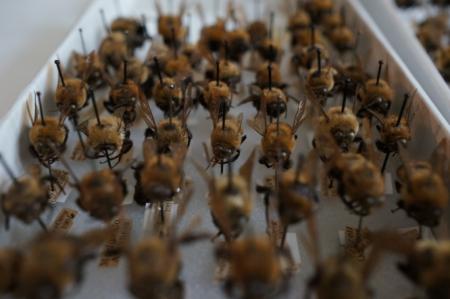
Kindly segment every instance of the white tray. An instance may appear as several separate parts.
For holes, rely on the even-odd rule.
[[[97,0],[92,4],[78,24],[35,78],[17,100],[6,117],[0,122],[0,137],[5,143],[1,151],[17,175],[22,174],[26,165],[33,162],[28,152],[27,135],[29,124],[24,103],[32,97],[34,90],[41,90],[45,96],[45,111],[56,111],[52,99],[57,80],[57,74],[53,61],[57,56],[66,64],[73,49],[80,50],[78,27],[84,28],[87,48],[92,49],[98,46],[100,40],[105,34],[99,18],[99,9],[104,8],[109,21],[120,13],[136,16],[146,13],[151,35],[155,33],[155,11],[150,0],[129,0],[117,1],[119,5],[109,0]],[[372,73],[376,71],[377,60],[382,59],[388,63],[391,82],[398,94],[394,109],[398,109],[403,93],[418,89],[413,104],[415,117],[412,123],[414,138],[409,148],[412,157],[426,159],[437,143],[444,137],[450,138],[450,127],[382,35],[370,17],[357,0],[347,0],[349,21],[362,31],[362,41],[359,51]],[[212,246],[208,241],[183,248],[184,267],[181,278],[186,282],[186,298],[224,298],[223,292],[213,280],[215,266]],[[126,274],[126,262],[123,258],[117,268],[98,268],[98,261],[91,262],[86,269],[85,281],[73,298],[128,298]],[[338,199],[324,199],[318,214],[323,256],[335,254],[338,249],[338,231],[348,225],[356,225],[357,219],[347,211]],[[399,294],[406,296],[414,292],[411,284],[396,271],[391,256],[376,269],[371,282],[377,298],[397,298]],[[193,179],[195,186],[194,198],[185,217],[185,224],[196,215],[203,216],[202,228],[214,231],[206,199],[206,186],[190,163],[186,163],[185,168],[187,174]],[[390,209],[396,207],[395,196],[388,192],[385,206],[375,211],[365,222],[371,228],[404,228],[415,224],[402,213],[391,214]],[[211,125],[206,112],[201,108],[192,113],[189,125],[194,134],[189,156],[203,162],[201,142],[208,141]],[[27,227],[13,220],[10,231],[6,232],[0,227],[0,245],[11,245],[24,246],[40,228],[36,225]],[[280,298],[298,298],[303,293],[306,281],[311,275],[313,265],[302,244],[298,242],[302,263],[300,272],[292,278],[290,291]],[[125,206],[126,212],[133,221],[132,242],[138,241],[142,236],[142,224],[144,220],[144,208],[133,203]],[[250,223],[256,232],[264,232],[265,226],[262,199],[255,196],[255,209]],[[74,191],[44,215],[44,221],[50,223],[64,206],[76,208],[75,199],[78,193]],[[246,139],[237,167],[247,158],[250,152],[261,140],[249,127],[245,126]],[[308,152],[311,148],[311,128],[306,125],[300,128],[297,152]],[[71,232],[76,233],[102,225],[82,213],[77,218]],[[141,122],[131,133],[135,145],[134,156],[140,158],[144,126]],[[255,168],[255,182],[261,182],[270,171],[258,164]],[[75,171],[80,175],[90,170],[89,163],[72,162]],[[220,11],[223,16],[225,3],[221,3],[221,9],[214,9],[213,1],[204,1],[208,12]],[[241,107],[246,119],[256,113],[251,105]],[[285,19],[277,14],[276,23],[280,31],[286,29]],[[193,40],[197,35],[201,24],[192,17]],[[67,157],[71,153],[76,138],[72,132],[68,145]],[[304,224],[291,228],[290,233],[304,233]],[[10,183],[5,174],[1,172],[1,185],[6,186]],[[246,2],[247,15],[252,16],[252,1]],[[388,174],[399,163],[394,157],[388,169]],[[245,74],[244,81],[248,83],[254,79],[251,74]],[[268,1],[271,9],[277,9],[276,0]],[[155,108],[155,117],[159,120],[163,115]],[[206,14],[211,23],[216,13]],[[282,67],[286,70],[288,57],[287,53]],[[290,120],[296,105],[291,104]],[[135,182],[130,178],[129,184],[132,190]],[[286,80],[295,85],[296,80]],[[233,108],[231,113],[236,113],[238,108]],[[173,1],[173,7],[177,7],[177,1]],[[132,176],[128,171],[127,178]],[[387,183],[393,183],[388,178]]]
[[[361,4],[365,7],[400,57],[434,103],[446,120],[450,123],[450,89],[445,81],[442,77],[427,53],[416,37],[412,24],[412,19],[420,17],[420,13],[416,10],[413,15],[411,12],[402,12],[396,5],[393,0],[360,0]]]

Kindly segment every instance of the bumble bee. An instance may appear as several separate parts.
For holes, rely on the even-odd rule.
[[[224,283],[224,289],[227,295],[234,298],[250,299],[251,298],[271,298],[280,293],[286,288],[287,282],[287,277],[283,272],[280,260],[280,253],[274,245],[272,241],[266,234],[262,236],[248,236],[244,238],[236,240],[217,249],[216,255],[229,261],[230,267],[230,272]]]
[[[240,28],[234,30],[226,32],[225,36],[223,37],[226,42],[228,47],[226,56],[232,61],[239,63],[242,59],[243,55],[247,52],[250,47],[250,36],[245,29],[238,29]]]
[[[219,62],[219,70],[220,68],[219,76],[219,80],[226,83],[226,84],[234,89],[237,84],[241,81],[241,71],[239,65],[236,63],[225,59],[225,60],[221,59]],[[212,81],[217,77],[217,69],[216,64],[210,63],[205,72],[205,79]]]
[[[23,257],[20,262],[20,270],[16,292],[17,296],[21,298],[35,298],[39,299],[50,298],[58,299],[63,297],[67,289],[71,285],[77,285],[81,283],[83,279],[83,268],[88,261],[93,258],[96,248],[100,246],[105,239],[106,235],[105,229],[89,231],[81,236],[72,236],[52,231],[44,233],[35,238],[23,253]]]
[[[215,24],[208,26],[204,26],[201,31],[198,46],[203,55],[207,57],[210,52],[216,52],[220,51],[221,46],[223,43],[223,37],[226,36],[225,20],[221,19],[218,19]]]
[[[145,133],[146,138],[149,140],[154,140],[156,144],[158,153],[169,153],[173,146],[183,146],[188,149],[192,138],[192,134],[187,126],[187,121],[190,111],[190,102],[186,98],[183,103],[181,116],[174,118],[172,111],[173,108],[169,107],[169,118],[161,120],[159,123],[156,122],[150,107],[146,100],[140,102],[140,107],[144,120],[148,127]]]
[[[152,89],[153,85],[153,81],[149,67],[143,63],[138,59],[134,57],[127,60],[127,64],[123,63],[120,66],[117,73],[117,79],[123,82],[124,78],[125,66],[127,71],[126,78],[133,81],[141,87],[145,94],[151,94]]]
[[[246,28],[246,30],[248,34],[250,39],[250,43],[252,47],[257,47],[268,35],[268,29],[265,23],[261,21],[257,20],[255,21],[250,23]]]
[[[314,148],[319,154],[322,161],[328,161],[333,153],[333,144],[331,147],[327,144],[326,139],[320,137],[330,133],[334,141],[342,151],[348,151],[352,143],[357,140],[357,136],[359,131],[359,122],[352,110],[348,108],[345,108],[345,103],[343,107],[339,106],[330,107],[325,115],[318,117],[317,125],[315,129],[313,143]]]
[[[124,33],[118,32],[114,32],[109,34],[103,39],[99,47],[98,54],[100,58],[104,65],[112,67],[117,70],[125,59],[131,56],[127,43],[127,38]]]
[[[417,29],[416,36],[423,46],[427,51],[432,53],[440,48],[442,44],[442,40],[445,35],[447,31],[448,16],[444,13],[440,13],[435,16],[427,18],[426,20],[419,24]]]
[[[158,32],[162,37],[164,42],[168,47],[173,46],[178,47],[184,43],[187,33],[186,27],[183,27],[182,20],[186,9],[186,5],[183,1],[180,6],[179,11],[177,15],[164,14],[159,1],[155,1],[155,4],[158,15],[157,26]]]
[[[380,79],[383,62],[379,60],[379,65],[377,77],[376,79],[369,79],[358,89],[357,93],[357,97],[361,103],[362,106],[356,115],[361,116],[365,115],[365,109],[370,109],[383,115],[387,115],[394,97],[394,92],[388,82],[384,80]]]
[[[317,67],[314,67],[309,70],[306,80],[306,85],[307,89],[313,93],[317,97],[321,98],[321,103],[325,102],[326,98],[333,95],[335,91],[335,83],[334,79],[337,72],[334,68],[330,66],[326,69],[322,69],[321,63],[321,54],[320,50],[317,50]]]
[[[335,28],[329,33],[329,38],[332,43],[337,50],[342,53],[348,51],[352,50],[355,48],[356,44],[357,41],[355,36],[351,29],[343,24],[342,25]]]
[[[90,87],[94,88],[98,88],[102,87],[112,80],[110,78],[106,71],[106,67],[103,61],[101,60],[99,55],[95,51],[89,52],[91,53],[82,54],[75,52],[72,54],[71,61],[72,67],[75,73],[75,77],[80,79],[86,82]]]
[[[297,9],[294,14],[289,17],[287,30],[288,29],[291,33],[293,33],[300,30],[304,30],[309,28],[311,24],[311,19],[309,15],[305,10],[301,9]]]
[[[40,169],[29,174],[19,178],[15,177],[11,170],[4,160],[3,156],[0,155],[0,162],[3,166],[6,172],[14,183],[1,196],[1,209],[5,217],[5,223],[6,229],[9,229],[10,217],[12,216],[26,224],[30,224],[36,220],[42,228],[46,230],[46,226],[40,217],[41,215],[47,208],[49,203],[49,187],[46,182],[58,183],[56,179],[50,176],[46,176],[42,177],[40,173]]]
[[[77,112],[87,105],[88,91],[88,87],[86,83],[82,80],[77,78],[64,78],[61,68],[59,59],[54,61],[57,67],[59,76],[59,83],[56,90],[55,99],[56,105],[63,116],[68,116],[72,118],[76,117]]]
[[[450,274],[448,270],[450,258],[450,241],[446,240],[441,240],[437,242],[426,240],[421,240],[416,242],[406,255],[406,260],[398,264],[399,270],[404,274],[417,286],[424,289],[428,298],[432,299],[447,298],[450,296]]]
[[[91,172],[85,175],[76,185],[79,191],[79,195],[77,202],[80,208],[88,213],[96,219],[107,222],[118,216],[123,202],[127,192],[125,181],[120,178],[121,174],[108,168],[98,171]]]
[[[295,133],[299,128],[305,118],[305,114],[306,108],[305,101],[300,101],[292,125],[279,121],[279,115],[276,121],[267,124],[266,115],[266,107],[263,106],[261,112],[253,119],[249,121],[249,125],[259,134],[262,136],[261,144],[263,155],[260,159],[259,162],[270,168],[276,164],[281,165],[286,168],[290,168],[291,161],[290,156],[294,149],[296,137]]]
[[[173,199],[182,189],[184,182],[184,178],[183,165],[187,149],[185,146],[179,144],[171,146],[169,154],[161,154],[158,150],[156,141],[152,139],[147,139],[144,143],[144,162],[140,163],[135,169],[135,175],[136,181],[134,199],[139,205],[144,205],[148,203],[162,203]]]
[[[205,108],[209,110],[214,109],[214,107],[220,107],[220,116],[229,111],[231,107],[233,98],[233,93],[230,87],[224,82],[218,80],[220,74],[217,78],[217,80],[208,82],[204,88],[200,92],[198,97],[200,102]],[[216,72],[219,74],[221,72]]]
[[[238,237],[242,232],[244,227],[244,223],[249,220],[252,206],[251,184],[255,151],[253,151],[245,163],[241,167],[238,174],[234,174],[232,170],[233,163],[228,163],[229,170],[227,175],[218,177],[211,176],[200,166],[196,164],[197,169],[203,176],[208,184],[210,193],[209,196],[209,203],[214,224],[215,224],[219,231],[217,236],[223,235],[228,242]]]
[[[260,65],[256,72],[256,80],[253,85],[258,87],[262,89],[272,87],[283,89],[288,85],[282,82],[282,77],[280,67],[278,64],[269,62],[267,62]],[[269,70],[269,65],[270,67],[270,73]]]
[[[309,13],[312,19],[315,23],[320,23],[325,16],[331,14],[332,14],[334,8],[334,4],[333,0],[311,0],[305,4],[305,8]]]
[[[62,124],[60,119],[53,117],[44,117],[44,114],[41,101],[41,96],[40,92],[36,92],[39,106],[37,106],[35,102],[34,116],[33,118],[27,104],[27,109],[32,125],[28,133],[28,137],[30,142],[30,151],[34,157],[38,159],[41,164],[47,168],[57,160],[59,155],[65,150],[68,136],[69,134],[68,128],[63,124]],[[40,111],[41,119],[38,119],[38,110]]]
[[[400,198],[397,203],[399,209],[404,209],[408,216],[412,218],[418,222],[420,226],[435,227],[439,225],[442,216],[448,205],[449,197],[449,192],[441,175],[433,169],[430,163],[423,161],[407,161],[401,147],[399,147],[400,153],[404,164],[397,170],[398,181],[395,183],[400,196]]]
[[[125,35],[127,45],[131,52],[134,52],[134,50],[143,46],[144,42],[150,38],[148,34],[145,22],[145,18],[141,21],[136,19],[119,17],[112,22],[111,27],[111,32],[119,32]]]
[[[110,91],[108,100],[104,102],[104,107],[111,113],[117,114],[118,113],[125,124],[126,127],[133,123],[137,117],[136,112],[136,103],[145,97],[141,87],[132,80],[127,77],[128,72],[126,70],[127,61],[125,59],[124,74],[124,79],[112,86]]]

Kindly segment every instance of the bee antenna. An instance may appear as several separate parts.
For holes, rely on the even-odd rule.
[[[127,77],[128,61],[129,60],[125,59],[123,61],[124,66],[123,75],[123,84],[126,84],[128,78]]]
[[[174,57],[177,58],[178,58],[177,47],[176,37],[175,30],[175,29],[172,25],[171,30],[171,36],[173,49],[174,53]]]
[[[404,100],[402,104],[401,109],[399,113],[398,118],[396,123],[396,127],[398,127],[399,126],[403,115],[409,98],[409,95],[406,93],[404,96]]]
[[[15,185],[19,184],[17,179],[13,173],[11,169],[8,165],[4,159],[3,155],[1,153],[0,156],[0,163],[3,167],[4,169]]]
[[[220,84],[220,61],[218,60],[216,60],[216,85],[219,86]]]
[[[274,19],[275,15],[273,11],[270,14],[270,23],[269,30],[268,35],[269,33],[269,39],[271,39],[272,41],[273,35]]]
[[[343,97],[342,104],[341,113],[344,113],[346,105],[347,95],[347,90],[350,79],[347,78],[344,83]]]
[[[158,58],[156,57],[153,58],[155,65],[156,71],[158,75],[158,77],[160,81],[160,85],[163,86],[164,84],[161,71]]]
[[[317,70],[318,74],[321,74],[321,52],[319,48],[316,49],[317,53],[317,54],[318,72]]]
[[[383,62],[382,60],[379,60],[378,64],[379,64],[377,75],[376,84],[377,86],[379,83],[379,82],[381,75],[382,68]]]
[[[85,57],[87,55],[87,51],[85,42],[83,34],[83,29],[81,28],[78,29],[79,33],[81,42],[82,50]]]
[[[98,126],[101,126],[102,124],[99,115],[98,109],[96,103],[95,94],[93,89],[91,87],[89,90],[89,94],[91,98],[95,114],[97,120]]]
[[[111,34],[111,31],[108,25],[107,24],[105,13],[103,9],[100,9],[101,20],[106,32],[109,34]]]
[[[62,86],[65,86],[65,83],[61,68],[60,61],[59,59],[55,60],[54,62],[56,66],[58,71],[59,77],[61,81]]]
[[[269,89],[272,90],[272,66],[270,62],[269,63],[267,68],[268,70],[268,76],[269,78],[268,77],[269,83]]]
[[[41,94],[38,90],[38,92],[36,92],[36,94],[38,101],[39,107],[41,118],[41,122],[44,127],[46,124],[44,116],[43,108],[42,107]]]

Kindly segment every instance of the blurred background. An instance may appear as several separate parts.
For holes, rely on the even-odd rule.
[[[92,0],[19,0],[10,1],[2,0],[0,4],[0,36],[2,40],[0,51],[0,111],[4,111],[5,107],[9,107],[19,94],[29,83],[62,41],[81,16]]]

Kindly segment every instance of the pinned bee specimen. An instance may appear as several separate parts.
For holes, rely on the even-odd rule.
[[[273,68],[271,63],[269,63],[266,70],[268,79],[268,86],[261,88],[255,84],[262,83],[266,80],[259,71],[257,74],[257,83],[252,85],[250,89],[250,96],[242,101],[241,101],[240,105],[244,104],[251,101],[258,111],[261,110],[261,106],[265,107],[267,115],[271,118],[276,118],[281,115],[287,112],[287,108],[288,100],[292,99],[297,102],[299,101],[292,96],[285,93],[282,89],[277,87],[273,87],[273,83],[272,76]],[[279,79],[279,70],[276,65],[276,71],[275,75],[277,86],[280,86]],[[260,85],[265,86],[265,83]]]
[[[359,217],[359,223],[356,244],[361,240],[362,221],[364,217],[368,216],[373,208],[379,206],[383,203],[382,195],[384,194],[384,179],[379,169],[373,162],[374,156],[371,132],[371,127],[368,119],[365,119],[363,125],[363,148],[367,157],[359,153],[341,153],[339,149],[336,149],[335,155],[326,163],[328,174],[331,179],[336,179],[338,183],[338,193],[342,201],[351,212]]]
[[[341,19],[341,24],[340,24],[330,31],[328,36],[331,42],[339,53],[343,53],[354,50],[357,44],[357,37],[350,28],[351,27],[346,26],[345,22],[345,18],[344,11],[342,11],[343,16]]]
[[[224,82],[220,81],[220,62],[216,60],[216,80],[208,82],[204,88],[200,88],[198,97],[200,102],[206,109],[211,110],[220,107],[219,115],[222,116],[223,114],[228,112],[232,105],[233,93],[230,87]]]
[[[318,203],[318,196],[315,188],[317,182],[315,172],[317,168],[317,155],[312,151],[308,156],[306,162],[303,156],[300,155],[296,170],[289,170],[281,173],[277,179],[278,184],[276,192],[278,208],[278,212],[283,229],[283,233],[280,246],[283,249],[286,238],[287,231],[289,226],[303,221],[309,218],[313,214],[315,205]]]
[[[112,33],[110,32],[102,41],[99,47],[98,54],[101,60],[106,66],[110,66],[116,70],[120,67],[124,59],[132,55],[130,55],[127,43],[127,38],[122,32],[116,32]]]
[[[325,104],[327,98],[331,96],[335,93],[335,83],[334,79],[337,73],[337,72],[333,67],[329,66],[325,69],[323,69],[322,64],[321,50],[317,48],[317,67],[312,67],[308,72],[306,80],[306,85],[307,93],[311,95],[311,92],[315,97],[319,98],[322,105]]]
[[[189,189],[181,202],[174,220],[170,223],[168,235],[163,237],[153,235],[146,237],[137,244],[127,251],[128,261],[129,285],[129,290],[135,297],[140,299],[149,298],[161,298],[180,299],[184,298],[184,282],[180,279],[180,274],[182,266],[182,261],[179,246],[184,245],[210,237],[206,234],[197,232],[192,232],[190,228],[178,235],[176,231],[192,195],[192,190]]]
[[[115,114],[119,114],[119,116],[127,127],[132,124],[135,120],[137,116],[136,109],[136,103],[146,96],[145,95],[139,85],[132,80],[128,78],[128,74],[127,67],[128,63],[125,59],[123,69],[123,79],[112,87],[110,91],[108,101],[104,101],[104,106],[110,113]]]
[[[142,47],[147,40],[152,39],[149,35],[146,27],[146,23],[145,16],[143,16],[141,21],[136,19],[120,17],[114,20],[111,25],[111,32],[114,33],[118,32],[124,34],[126,38],[126,42],[129,50],[133,53],[135,49]]]
[[[314,133],[313,146],[318,153],[322,161],[328,161],[334,153],[334,144],[329,145],[326,138],[321,138],[324,136],[331,135],[334,141],[338,146],[341,151],[346,152],[350,150],[352,144],[360,139],[357,137],[359,130],[359,123],[357,118],[351,109],[346,108],[346,101],[347,97],[344,92],[342,106],[334,106],[329,108],[327,112],[323,110],[323,115],[318,117]]]
[[[182,113],[177,117],[173,117],[172,108],[173,103],[169,100],[169,114],[167,119],[163,119],[158,123],[156,122],[147,100],[140,101],[140,107],[144,120],[148,127],[145,133],[146,140],[153,140],[156,144],[158,153],[165,154],[170,153],[171,149],[174,145],[184,147],[187,149],[190,145],[192,134],[187,126],[187,121],[190,111],[190,103],[187,99],[183,101]]]
[[[254,119],[249,120],[249,124],[256,132],[262,136],[261,144],[263,155],[259,160],[259,162],[269,168],[280,165],[287,169],[290,168],[292,162],[290,158],[295,146],[296,138],[296,132],[299,128],[305,118],[306,105],[304,101],[300,101],[292,125],[284,122],[280,122],[279,115],[274,122],[267,123],[266,114],[267,116],[265,105]]]
[[[227,55],[230,60],[237,63],[241,62],[243,55],[249,50],[250,46],[250,36],[244,28],[238,28],[231,31],[226,32],[224,39],[226,41],[228,49],[227,50]]]
[[[20,265],[22,256],[20,251],[10,248],[2,248],[0,251],[0,268],[3,269],[0,279],[0,295],[3,296],[14,292],[17,284],[18,277],[18,269],[20,269]]]
[[[121,210],[121,207],[127,193],[127,189],[125,181],[121,177],[121,172],[111,170],[108,168],[98,171],[93,171],[87,174],[80,180],[71,171],[75,181],[75,185],[79,192],[79,196],[77,200],[78,206],[84,211],[88,212],[90,216],[101,221],[108,222],[118,216]]]
[[[92,88],[98,88],[102,87],[106,84],[111,81],[111,80],[106,70],[106,66],[96,51],[92,51],[88,53],[86,47],[83,35],[83,31],[80,27],[79,30],[83,53],[73,52],[71,59],[71,64],[74,72],[75,77],[80,79],[84,81]]]
[[[417,286],[425,290],[427,297],[431,299],[448,298],[450,295],[450,274],[448,270],[450,258],[450,240],[441,240],[437,242],[426,240],[418,240],[406,253],[406,260],[398,264],[399,270]]]
[[[272,12],[270,16],[270,25],[268,35],[264,40],[259,43],[256,49],[261,58],[265,61],[272,62],[280,62],[283,52],[282,48],[273,40],[274,13]]]
[[[35,238],[23,253],[23,257],[21,260],[20,271],[17,285],[16,294],[20,298],[34,298],[41,299],[48,298],[57,299],[62,298],[70,286],[76,286],[80,285],[83,279],[83,269],[88,261],[95,257],[95,250],[102,244],[105,239],[107,234],[105,229],[91,231],[79,236],[72,236],[52,231],[44,233]]]
[[[151,94],[153,85],[153,81],[149,67],[143,63],[138,59],[134,57],[128,59],[126,64],[127,72],[127,79],[131,80],[138,84],[145,93],[146,94]],[[124,81],[125,63],[122,63],[118,70],[117,75],[117,79],[120,81]]]
[[[288,26],[287,28],[289,32],[294,33],[298,31],[304,30],[308,30],[310,28],[311,24],[311,19],[308,13],[303,9],[299,8],[290,16],[288,22]]]
[[[259,236],[248,236],[225,244],[216,250],[217,257],[229,261],[230,267],[229,273],[224,283],[224,289],[228,297],[244,299],[259,298],[264,299],[269,298],[273,298],[287,288],[288,276],[283,272],[281,262],[281,254],[272,241],[266,234]]]
[[[330,55],[328,51],[328,47],[324,45],[323,39],[313,25],[311,25],[310,30],[303,30],[299,33],[293,36],[293,47],[291,61],[291,66],[295,73],[299,74],[299,69],[309,70],[315,66],[318,67],[317,63],[319,60],[318,54],[320,53],[320,59],[321,64],[327,64],[330,59]]]
[[[383,252],[387,247],[398,248],[398,236],[393,237],[391,233],[385,233],[383,237],[373,242],[373,246],[366,261],[360,261],[341,252],[325,259],[321,258],[317,226],[312,216],[308,221],[308,228],[310,239],[306,247],[315,264],[315,272],[312,277],[308,280],[306,289],[303,298],[308,299],[314,298],[323,299],[334,299],[338,298],[343,299],[368,299],[373,298],[373,291],[369,286],[369,279]]]
[[[122,156],[130,151],[133,145],[133,143],[130,138],[130,133],[122,119],[113,115],[100,117],[97,107],[93,90],[90,90],[90,97],[91,97],[95,113],[95,119],[91,119],[80,125],[77,129],[78,137],[85,157],[92,159],[105,159],[111,169],[121,161]],[[83,131],[88,138],[85,142],[79,131]]]
[[[448,205],[449,199],[449,191],[443,178],[443,174],[436,171],[430,163],[426,161],[410,161],[407,157],[402,146],[399,145],[398,149],[403,164],[397,171],[398,180],[395,184],[400,197],[397,203],[399,209],[404,210],[409,217],[417,221],[421,232],[422,226],[433,228],[439,225],[442,216]],[[439,154],[440,159],[434,159],[435,163],[441,163],[448,158],[448,153],[443,152]]]
[[[61,153],[65,151],[69,131],[67,127],[59,121],[61,120],[54,117],[44,116],[41,99],[41,92],[36,92],[38,107],[35,101],[34,114],[33,118],[27,104],[27,109],[32,125],[28,133],[30,144],[30,151],[32,156],[36,157],[43,166],[49,168],[58,158]],[[40,121],[38,118],[38,110],[40,114]]]
[[[337,70],[337,74],[335,76],[335,82],[336,92],[346,93],[350,97],[356,96],[358,88],[366,82],[369,76],[366,73],[362,64],[361,60],[358,55],[354,52],[354,61],[350,63],[346,64],[334,64],[334,68]]]
[[[154,57],[154,61],[159,80],[155,84],[153,91],[153,97],[158,108],[159,108],[167,115],[176,116],[182,111],[185,99],[184,97],[184,93],[178,82],[174,78],[168,77],[163,77],[161,72],[158,58]]]
[[[77,112],[83,108],[87,105],[88,91],[88,87],[86,83],[82,80],[77,78],[64,78],[59,60],[55,60],[59,76],[59,82],[56,90],[55,99],[56,105],[61,113],[62,117],[69,117],[75,119],[77,115]]]
[[[220,71],[219,76],[219,80],[225,83],[229,86],[235,91],[236,90],[236,86],[241,80],[241,72],[240,67],[237,63],[230,61],[226,59],[221,59],[219,62],[219,69]],[[212,81],[217,78],[217,64],[211,61],[205,72],[205,79]]]
[[[209,188],[209,203],[213,222],[219,231],[216,237],[223,235],[227,242],[237,238],[243,231],[245,223],[249,220],[252,207],[251,185],[255,151],[253,151],[245,163],[241,167],[238,174],[233,173],[233,163],[228,163],[228,175],[217,177],[210,175],[198,164],[194,164],[199,172],[205,179]],[[209,162],[211,160],[204,144],[206,155]]]
[[[243,116],[242,112],[238,117],[231,116],[224,113],[220,117],[220,107],[217,107],[210,112],[213,123],[213,129],[210,136],[210,140],[213,156],[209,162],[212,167],[217,164],[221,164],[221,172],[223,172],[223,165],[225,164],[232,163],[239,158],[241,150],[240,151],[241,144],[245,141],[246,137],[243,133],[243,129],[242,124]]]
[[[184,176],[183,165],[187,150],[186,146],[180,144],[171,146],[169,154],[163,154],[158,151],[158,146],[156,140],[148,139],[144,142],[143,151],[144,149],[144,161],[139,164],[135,169],[135,175],[136,181],[134,199],[139,205],[154,204],[158,204],[162,207],[163,203],[174,199],[174,197],[182,191],[184,183]],[[164,223],[163,209],[161,208],[161,222]]]
[[[383,63],[382,61],[379,61],[379,65],[376,79],[370,79],[365,82],[357,91],[357,98],[361,103],[361,107],[357,114],[360,118],[366,114],[365,110],[370,109],[374,111],[383,115],[387,115],[392,103],[394,96],[394,92],[387,81],[380,79],[381,75]]]
[[[158,17],[157,26],[158,32],[162,37],[165,44],[170,47],[174,46],[178,48],[183,44],[186,38],[187,32],[186,28],[183,26],[182,21],[184,14],[186,10],[186,4],[184,0],[180,5],[178,15],[164,14],[161,7],[159,0],[155,1],[155,6],[158,13]]]
[[[376,141],[377,149],[386,154],[381,170],[383,174],[387,166],[388,160],[390,155],[398,152],[398,143],[401,143],[404,147],[411,140],[410,117],[408,112],[406,117],[403,117],[409,97],[409,95],[405,94],[401,109],[398,115],[391,114],[383,118],[378,117],[372,113],[372,115],[379,119],[380,123],[377,127],[380,135],[380,139]]]
[[[218,19],[215,24],[208,26],[203,27],[200,34],[200,38],[198,43],[198,47],[205,57],[209,56],[210,52],[214,53],[220,51],[221,47],[223,43],[223,37],[226,36],[225,20],[221,19]]]
[[[13,183],[1,196],[1,209],[5,218],[5,228],[9,230],[10,218],[12,216],[24,223],[29,225],[36,220],[42,228],[46,231],[46,226],[40,217],[48,206],[49,204],[49,187],[46,182],[56,183],[62,191],[63,189],[55,178],[50,176],[41,177],[40,171],[34,171],[28,175],[17,178],[7,164],[3,157],[0,154],[0,162]]]
[[[256,20],[247,25],[246,30],[250,38],[250,42],[251,46],[256,47],[261,44],[264,39],[268,36],[269,32],[269,31],[266,25],[263,21],[259,20]]]

